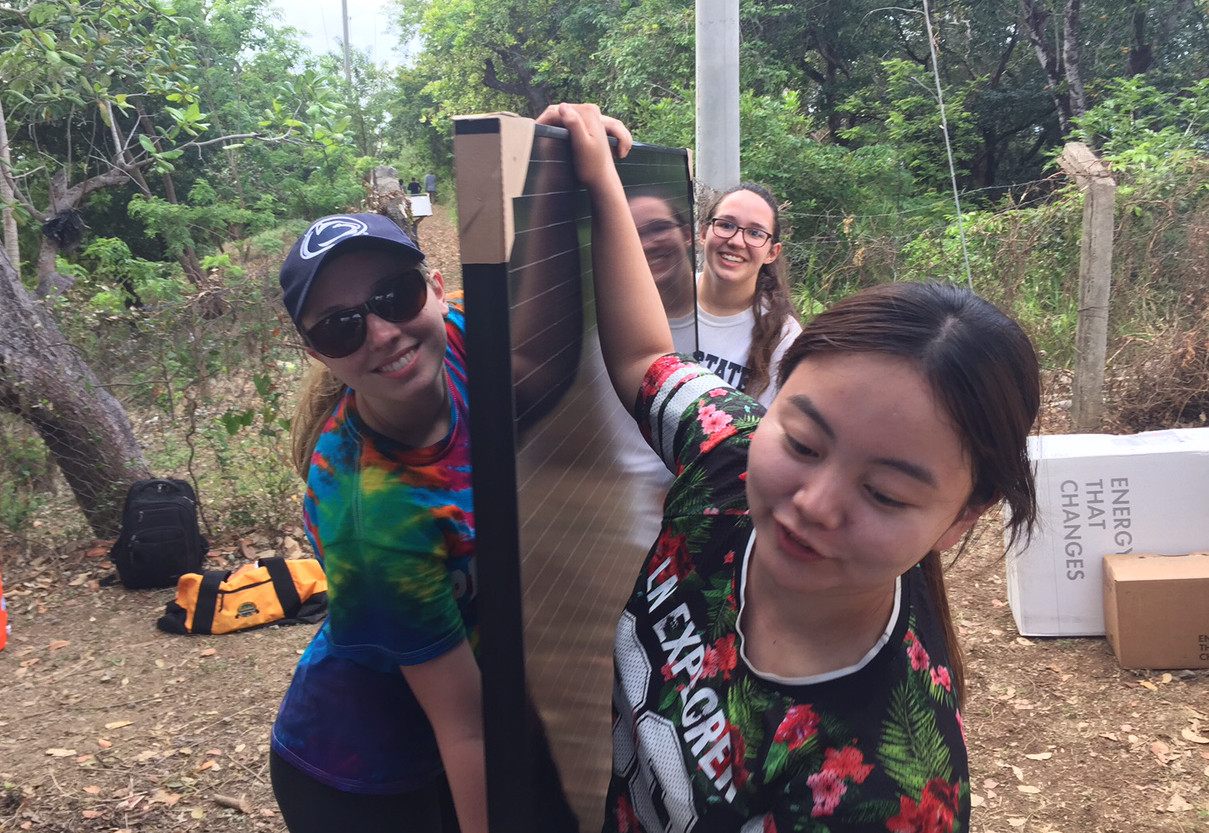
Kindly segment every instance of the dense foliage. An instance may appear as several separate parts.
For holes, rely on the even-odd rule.
[[[694,3],[690,0],[396,0],[391,8],[399,39],[410,46],[404,66],[376,65],[352,49],[353,87],[344,84],[340,55],[307,55],[267,0],[41,0],[21,10],[0,10],[0,99],[7,124],[27,270],[33,265],[38,210],[48,214],[46,182],[57,169],[76,182],[123,162],[142,165],[133,177],[90,194],[82,213],[96,235],[120,237],[140,256],[157,259],[212,255],[223,240],[357,202],[361,176],[374,163],[394,163],[408,174],[432,168],[450,176],[450,117],[458,113],[509,110],[533,116],[554,100],[596,100],[647,141],[691,146],[694,138]],[[1091,15],[1070,0],[942,0],[925,8],[859,0],[741,4],[743,176],[770,184],[791,207],[802,263],[847,266],[862,246],[814,247],[896,233],[895,250],[952,210],[954,178],[969,209],[993,210],[1021,188],[1051,175],[1053,154],[1067,138],[1081,138],[1109,153],[1158,121],[1174,125],[1185,107],[1209,46],[1203,5],[1190,0],[1107,0]],[[955,171],[950,171],[936,89],[940,85]]]
[[[5,249],[17,258],[25,289],[46,299],[65,332],[128,404],[179,419],[204,385],[226,373],[252,384],[254,406],[212,416],[218,446],[247,433],[273,437],[283,427],[274,374],[298,354],[273,350],[276,315],[256,308],[272,287],[242,269],[246,254],[278,258],[283,231],[313,216],[360,205],[371,166],[393,164],[405,178],[430,170],[452,182],[451,116],[504,109],[532,116],[558,100],[597,100],[644,141],[688,147],[694,142],[694,2],[678,0],[392,0],[393,30],[409,57],[399,65],[377,63],[351,48],[352,85],[344,80],[343,55],[309,55],[268,0],[35,0],[0,6],[0,196]],[[1142,348],[1186,352],[1204,327],[1209,101],[1203,57],[1209,48],[1205,0],[1105,0],[1089,10],[1073,0],[944,0],[893,7],[871,0],[740,2],[743,178],[768,183],[785,203],[794,289],[803,312],[866,283],[905,278],[967,281],[1013,309],[1037,337],[1051,367],[1070,366],[1076,306],[1081,194],[1058,173],[1052,160],[1067,140],[1085,141],[1106,158],[1119,182],[1116,254],[1113,356],[1140,365]],[[37,472],[35,450],[8,430],[0,430],[0,448],[16,467],[0,497],[0,526],[17,527]],[[237,350],[198,341],[203,333],[232,332],[260,333]],[[157,366],[139,371],[121,351],[155,343]],[[1196,401],[1169,418],[1198,419]],[[41,232],[65,224],[83,238]],[[197,328],[190,345],[171,336]]]

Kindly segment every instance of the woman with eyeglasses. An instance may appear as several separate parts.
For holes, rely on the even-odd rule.
[[[375,213],[329,216],[314,222],[292,247],[280,272],[283,302],[316,365],[304,386],[293,428],[294,464],[307,483],[304,510],[305,529],[327,573],[330,613],[299,662],[272,731],[271,779],[286,825],[292,833],[400,830],[486,832],[486,809],[480,678],[474,653],[477,642],[474,518],[471,485],[463,310],[459,294],[446,294],[441,274],[425,266],[423,253],[394,222]],[[576,830],[533,715],[520,715],[535,731],[535,780],[542,785],[541,803],[533,808],[541,830]]]
[[[702,363],[731,384],[769,407],[776,392],[773,371],[801,328],[789,294],[782,251],[780,210],[770,190],[756,184],[744,183],[723,192],[704,212],[700,235],[704,264],[698,283],[698,336]]]

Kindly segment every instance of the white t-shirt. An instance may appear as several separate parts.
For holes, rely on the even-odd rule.
[[[740,391],[744,391],[749,373],[748,360],[750,353],[754,315],[750,307],[737,314],[725,316],[712,315],[698,305],[698,322],[701,357],[700,363]],[[769,366],[770,384],[756,399],[766,408],[770,406],[778,388],[775,384],[776,369],[787,350],[803,328],[796,317],[789,317],[784,323],[780,340],[773,350]],[[682,347],[673,330],[673,336],[677,351],[693,354],[693,347]],[[687,321],[687,341],[691,342],[691,317]]]
[[[703,364],[730,384],[742,390],[748,371],[746,363],[749,354],[754,316],[750,309],[731,316],[714,316],[698,306],[696,330],[692,314],[669,320],[675,351],[693,356],[700,349]],[[614,453],[620,467],[635,478],[635,505],[648,511],[636,511],[642,521],[635,520],[636,535],[650,536],[643,540],[654,540],[652,530],[657,534],[663,498],[674,477],[643,438],[631,418],[630,425],[619,425],[614,436]],[[783,326],[782,337],[774,349],[769,372],[774,374],[777,365],[802,328],[796,317],[789,317]],[[616,401],[601,362],[600,372],[604,382],[606,402],[601,405],[611,414],[610,422],[628,415],[628,408],[614,408]],[[776,394],[777,388],[771,383],[756,399],[767,408]]]

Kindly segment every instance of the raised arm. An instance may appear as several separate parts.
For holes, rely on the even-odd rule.
[[[617,139],[618,156],[625,157],[632,143],[628,130],[618,120],[602,116],[596,104],[564,104],[550,106],[536,121],[568,129],[571,137],[576,175],[588,192],[593,212],[592,231],[593,272],[599,331],[604,359],[616,392],[627,410],[633,407],[644,376],[655,358],[674,349],[662,303],[645,257],[608,142],[610,134]]]

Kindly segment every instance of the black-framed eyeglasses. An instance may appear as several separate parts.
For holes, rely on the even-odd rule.
[[[427,303],[427,281],[418,269],[410,269],[384,281],[369,299],[360,305],[337,311],[326,316],[301,334],[309,346],[319,353],[330,358],[343,358],[355,352],[364,344],[367,334],[367,316],[371,313],[391,323],[404,323],[416,317]]]
[[[713,218],[708,221],[715,237],[725,240],[731,239],[741,231],[745,242],[754,248],[760,248],[767,244],[772,238],[772,234],[760,228],[740,226],[731,221],[718,218]]]

